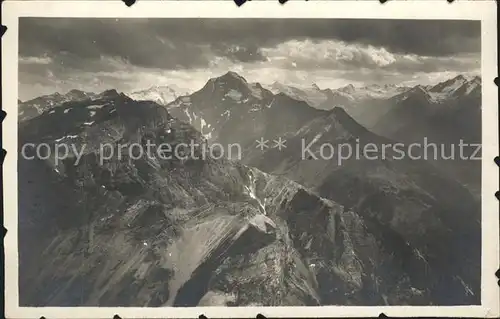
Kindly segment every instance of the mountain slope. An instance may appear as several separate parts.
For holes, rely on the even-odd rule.
[[[160,306],[242,305],[411,304],[429,303],[429,292],[413,287],[408,273],[401,268],[392,248],[381,243],[381,232],[368,227],[360,216],[288,179],[270,175],[230,160],[202,159],[202,148],[186,149],[187,159],[161,156],[155,146],[148,156],[140,156],[135,152],[116,153],[123,146],[167,143],[173,147],[192,140],[201,143],[204,138],[189,125],[172,117],[164,108],[154,102],[138,102],[113,90],[102,93],[98,99],[66,103],[50,112],[25,122],[20,128],[19,144],[45,142],[53,147],[63,141],[79,150],[86,144],[78,164],[74,155],[56,163],[54,156],[44,160],[19,159],[20,304],[32,306]],[[115,154],[100,162],[100,145],[115,149]]]
[[[334,108],[329,116],[315,119],[295,134],[287,137],[286,150],[268,149],[263,155],[250,158],[249,163],[269,173],[285,176],[317,191],[322,196],[333,200],[359,213],[371,227],[392,235],[385,239],[403,251],[405,246],[410,251],[405,255],[395,255],[408,273],[412,274],[411,283],[417,287],[428,287],[433,301],[440,304],[456,300],[467,302],[478,300],[480,259],[480,205],[466,189],[425,162],[402,157],[391,147],[395,142],[373,134],[357,123],[342,108]],[[425,267],[414,269],[406,260],[411,256],[424,262]],[[362,155],[368,144],[372,152]],[[448,290],[455,291],[451,296],[442,293]],[[345,152],[339,163],[339,152]],[[353,152],[349,157],[348,149]]]

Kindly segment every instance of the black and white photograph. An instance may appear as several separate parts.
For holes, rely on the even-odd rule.
[[[35,1],[11,6],[16,25],[7,32],[14,45],[4,51],[2,65],[11,64],[3,76],[5,102],[4,145],[10,146],[4,166],[4,193],[7,235],[6,242],[6,293],[14,304],[11,318],[49,316],[47,309],[58,309],[51,317],[69,318],[103,316],[190,318],[203,314],[214,317],[265,315],[287,317],[312,315],[356,315],[355,307],[367,307],[374,316],[411,305],[437,317],[443,307],[456,316],[498,316],[499,290],[494,273],[499,264],[498,203],[493,195],[498,187],[498,170],[492,159],[498,152],[497,93],[493,81],[496,75],[496,30],[485,29],[497,23],[488,1],[477,5],[437,6],[434,15],[426,19],[424,6],[414,6],[414,19],[406,13],[390,18],[377,11],[357,17],[354,9],[329,15],[307,10],[308,3],[280,6],[254,2],[216,13],[217,6],[230,7],[231,2],[183,3],[184,12],[176,17],[173,3],[147,3],[135,13],[122,8],[91,3],[81,16],[71,2],[50,6],[55,14],[37,12]],[[156,5],[169,15],[152,12]],[[282,10],[278,15],[265,16],[271,10]],[[241,12],[242,18],[220,12]],[[403,311],[392,314],[411,315]]]

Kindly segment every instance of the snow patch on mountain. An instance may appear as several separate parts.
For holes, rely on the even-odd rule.
[[[200,131],[207,140],[209,140],[212,138],[212,134],[213,130],[211,127],[211,125],[206,123],[206,121],[202,118],[200,118]]]
[[[73,139],[78,137],[78,135],[67,135],[62,137],[58,139],[53,140],[56,142],[59,142],[66,139]]]
[[[240,101],[243,94],[236,90],[232,89],[224,95],[230,98],[235,101]]]
[[[271,108],[273,105],[275,101],[274,97],[271,102],[267,105],[266,106],[267,108]]]
[[[189,112],[187,108],[183,110],[185,111],[184,112],[186,116],[187,116],[189,120],[189,124],[190,124],[194,121],[193,120],[190,113]]]
[[[99,109],[103,107],[104,106],[106,105],[104,104],[100,104],[102,105],[90,105],[85,108],[90,109]]]
[[[255,175],[254,175],[253,171],[249,171],[248,177],[249,181],[248,180],[248,185],[244,185],[245,193],[257,203],[260,210],[263,215],[267,215],[267,212],[265,206],[262,202],[258,197],[256,193],[257,186],[256,181]]]

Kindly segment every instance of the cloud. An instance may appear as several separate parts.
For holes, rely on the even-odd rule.
[[[367,69],[374,73],[384,71],[388,72],[403,73],[448,71],[450,70],[467,72],[480,67],[480,54],[462,54],[452,57],[421,56],[413,54],[402,54],[392,53],[381,47],[377,48],[371,45],[356,45],[334,40],[313,41],[309,40],[291,40],[272,47],[262,49],[263,54],[267,56],[270,62],[281,67],[306,70],[317,69],[340,70],[362,70]]]
[[[246,62],[264,59],[255,43],[244,43],[245,41],[228,42],[223,39],[211,42],[209,33],[205,38],[206,31],[201,23],[195,23],[194,29],[189,20],[181,19],[171,19],[164,23],[141,19],[64,19],[42,18],[25,18],[20,21],[20,55],[29,57],[42,55],[58,56],[62,53],[67,56],[78,56],[81,61],[98,59],[102,56],[110,56],[119,57],[131,64],[142,67],[170,69],[183,69],[207,66],[214,57],[219,56],[227,57],[238,62]]]
[[[298,68],[319,68],[344,69],[354,67],[381,67],[389,65],[395,62],[395,55],[389,52],[384,48],[376,48],[372,46],[364,46],[349,44],[334,40],[322,40],[318,41],[304,40],[291,40],[273,47],[261,49],[271,62],[276,62],[287,66],[293,64]]]
[[[429,21],[407,20],[358,20],[326,19],[120,19],[20,18],[20,56],[56,55],[60,52],[77,55],[83,59],[96,59],[102,55],[111,56],[119,56],[137,66],[171,69],[205,67],[214,56],[224,56],[240,62],[263,60],[259,47],[272,47],[289,40],[335,40],[351,44],[358,44],[382,47],[389,52],[403,54],[411,54],[431,56],[446,56],[461,53],[479,52],[480,48],[480,25],[478,21]]]
[[[475,72],[480,69],[480,25],[477,21],[356,20],[310,19],[120,19],[20,18],[19,73],[21,99],[75,88],[98,91],[113,87],[125,92],[159,84],[175,84],[192,89],[200,88],[211,77],[223,74],[229,70],[236,71],[251,81],[267,83],[277,81],[298,84],[318,83],[323,87],[336,87],[351,83],[394,83],[417,80],[425,82],[426,74],[438,78],[437,73]]]

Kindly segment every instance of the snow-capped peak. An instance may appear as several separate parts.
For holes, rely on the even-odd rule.
[[[430,94],[428,90],[423,86],[419,84],[398,95],[395,96],[396,101],[404,101],[411,98],[411,99],[415,100],[424,101],[428,103],[433,103],[437,101],[434,95]]]
[[[459,88],[468,81],[467,80],[463,75],[460,75],[456,76],[456,77],[440,83],[436,85],[429,90],[431,92],[439,93],[448,94],[452,93]]]
[[[229,71],[221,76],[215,78],[211,78],[207,83],[200,91],[209,94],[217,93],[222,95],[224,100],[227,98],[239,104],[244,104],[253,99],[261,100],[266,96],[271,95],[271,92],[263,88],[261,84],[248,82],[244,77],[233,71]]]
[[[188,91],[176,87],[165,85],[160,86],[156,85],[147,89],[133,92],[128,95],[133,99],[141,101],[142,100],[146,100],[153,101],[157,103],[162,105],[166,105],[176,99],[180,96],[188,94]]]
[[[468,78],[462,74],[455,77],[439,83],[435,85],[417,85],[396,97],[399,101],[405,100],[411,97],[427,100],[430,103],[434,103],[441,104],[451,99],[454,99],[474,93],[480,92],[481,82],[481,78],[477,76],[476,77]]]
[[[459,75],[453,78],[442,82],[428,89],[428,93],[437,101],[443,101],[451,98],[455,98],[464,95],[468,95],[481,85],[481,81],[479,77],[476,76],[469,80],[463,75]]]

